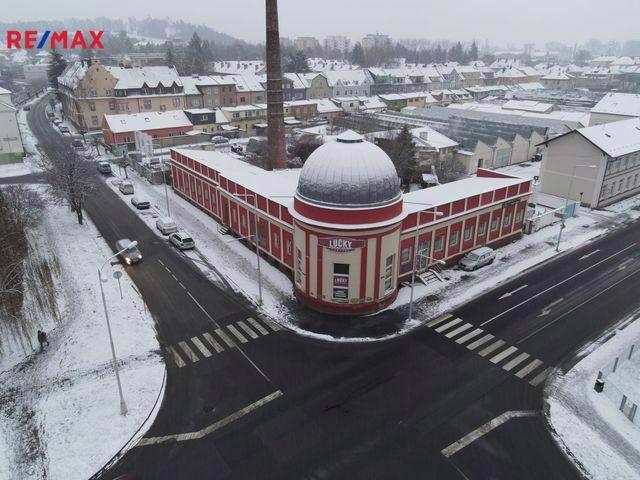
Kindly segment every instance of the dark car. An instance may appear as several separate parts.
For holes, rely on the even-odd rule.
[[[25,105],[23,108],[24,111],[29,111],[31,110],[31,106],[29,105]]]
[[[142,260],[142,256],[140,251],[137,246],[127,247],[132,244],[132,240],[126,239],[121,239],[116,242],[116,249],[118,252],[123,251],[119,255],[123,262],[127,265],[135,264]]]

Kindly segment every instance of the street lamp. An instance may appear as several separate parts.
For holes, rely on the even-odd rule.
[[[416,227],[413,257],[411,286],[409,310],[409,321],[413,320],[413,312],[414,290],[415,277],[417,268],[417,260],[418,256],[417,251],[419,244],[419,239],[420,217],[424,210],[420,210],[417,212]],[[433,206],[433,204],[406,201],[403,203],[410,204],[426,206]],[[443,212],[433,210],[435,211],[431,212],[435,217],[439,217],[443,216]],[[444,263],[440,260],[438,261]]]
[[[555,251],[559,253],[559,248],[561,240],[563,230],[565,229],[565,222],[566,218],[569,199],[571,193],[574,177],[575,179],[575,173],[577,168],[597,168],[597,165],[579,165],[581,164],[573,166],[567,193],[565,200],[564,210],[562,214],[560,228],[557,239],[556,244]]]
[[[242,197],[253,197],[254,224],[254,228],[255,234],[253,240],[255,244],[256,250],[257,272],[258,276],[259,296],[258,304],[263,305],[262,286],[261,272],[260,261],[260,257],[259,248],[260,240],[258,228],[258,219],[257,198],[255,193],[247,194],[237,194],[237,193],[233,196]],[[244,238],[252,237],[250,235]]]
[[[103,279],[101,273],[102,268],[112,259],[129,249],[134,247],[138,244],[137,240],[133,242],[106,260],[98,269],[98,275],[103,305],[108,331],[113,365],[117,383],[120,400],[120,412],[123,416],[127,414],[127,407],[124,399],[121,382],[118,369],[115,349],[113,339],[105,296],[102,283],[103,283]]]
[[[167,183],[166,179],[166,175],[164,165],[164,160],[162,156],[160,158],[160,164],[163,176],[164,189],[166,202],[167,216],[169,217],[171,216],[170,212],[169,201]]]

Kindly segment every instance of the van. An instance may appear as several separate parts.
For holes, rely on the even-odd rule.
[[[461,269],[471,271],[493,263],[495,259],[495,251],[488,247],[481,247],[468,253],[460,260],[458,264]]]
[[[178,230],[177,224],[169,217],[160,217],[156,222],[156,228],[164,235],[168,235],[177,232]]]
[[[128,181],[122,181],[118,187],[121,193],[125,195],[134,194],[134,188],[132,183]]]

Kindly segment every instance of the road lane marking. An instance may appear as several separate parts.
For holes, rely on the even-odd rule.
[[[440,451],[447,459],[484,435],[488,433],[513,418],[530,417],[534,417],[539,414],[535,411],[508,411],[493,419],[442,450]]]
[[[236,346],[235,344],[227,334],[219,328],[218,327],[215,331],[215,332],[230,348],[234,348]]]
[[[179,368],[183,368],[186,364],[179,355],[173,348],[174,347],[169,346],[167,349],[173,358],[174,361]]]
[[[543,371],[535,377],[529,382],[532,386],[536,387],[537,386],[544,381],[552,370],[551,366]]]
[[[467,349],[472,350],[473,350],[478,347],[494,338],[493,334],[488,334],[483,337],[466,346]]]
[[[251,317],[247,318],[247,319],[255,329],[257,329],[262,335],[266,335],[269,333],[258,321]]]
[[[207,332],[203,334],[203,336],[207,341],[215,350],[218,353],[224,352],[224,348],[213,338],[211,334]]]
[[[278,331],[282,328],[279,325],[264,315],[262,314],[258,314],[258,316],[270,329],[274,331]]]
[[[544,363],[542,361],[538,359],[534,359],[534,360],[530,362],[530,363],[520,370],[515,374],[518,378],[523,378],[526,376],[538,367]]]
[[[561,303],[565,299],[561,298],[560,298],[543,308],[541,312],[538,316],[538,317],[542,317],[546,316],[550,314],[553,307]]]
[[[432,320],[425,325],[428,327],[432,327],[437,325],[453,317],[453,315],[449,314],[444,314]]]
[[[468,323],[467,323],[463,325],[446,334],[445,337],[448,338],[452,338],[465,331],[472,327],[472,324]]]
[[[505,371],[510,371],[525,360],[531,356],[527,352],[522,352],[517,356],[513,359],[511,360],[502,367]]]
[[[193,351],[185,341],[179,341],[178,344],[188,358],[194,363],[199,361],[199,358]]]
[[[239,322],[236,322],[238,326],[248,334],[252,339],[256,339],[258,338],[258,334],[257,334],[252,330],[242,321],[237,321]]]
[[[482,333],[484,333],[482,329],[477,328],[471,332],[464,335],[456,340],[456,343],[461,344],[472,338],[473,338]]]
[[[634,261],[634,258],[629,258],[625,260],[618,266],[618,270],[620,271],[625,270],[630,263]]]
[[[439,333],[440,333],[462,322],[462,320],[458,318],[455,318],[449,322],[436,328],[435,331]]]
[[[588,258],[597,253],[600,252],[600,249],[596,249],[588,254],[586,254],[579,258],[579,260],[583,260]]]
[[[557,287],[590,270],[612,258],[630,249],[637,245],[637,242],[634,242],[621,250],[609,256],[571,276],[532,296],[520,303],[500,313],[479,325],[483,326],[523,305],[540,296]]]
[[[212,355],[211,353],[202,342],[198,337],[192,337],[191,340],[198,349],[205,357],[206,358],[210,357]]]
[[[215,320],[211,316],[193,296],[190,292],[187,292],[188,295],[200,309],[215,326],[215,327],[219,328],[220,327]]]
[[[228,425],[252,412],[274,400],[284,395],[280,390],[274,392],[220,420],[200,430],[193,432],[156,437],[149,437],[143,438],[134,446],[138,447],[171,442],[180,442],[202,438]]]
[[[528,287],[526,284],[521,286],[516,289],[506,293],[499,297],[500,300],[506,298],[510,297],[514,294]]]
[[[246,343],[248,340],[236,329],[234,325],[226,325],[227,329],[242,343]]]
[[[478,351],[478,355],[484,357],[501,347],[506,343],[504,340],[498,340],[496,341],[479,352]]]
[[[490,359],[490,362],[497,364],[518,350],[517,347],[511,346],[506,349],[500,353],[496,355]]]

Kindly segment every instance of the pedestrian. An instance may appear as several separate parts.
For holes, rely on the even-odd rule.
[[[38,330],[37,334],[37,338],[40,345],[40,352],[44,352],[44,345],[49,346],[49,341],[47,340],[47,336],[45,332]]]

